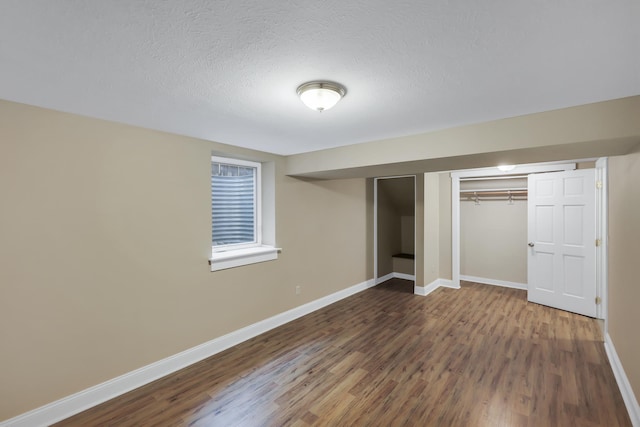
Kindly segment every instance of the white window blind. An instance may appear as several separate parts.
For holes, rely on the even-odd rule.
[[[219,248],[230,245],[241,245],[260,244],[257,227],[258,205],[258,192],[259,164],[228,159],[215,158],[212,162],[211,186],[212,192],[212,245]]]

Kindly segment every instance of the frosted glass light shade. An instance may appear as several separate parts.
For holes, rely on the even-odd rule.
[[[343,86],[336,83],[315,81],[306,83],[297,88],[297,92],[304,104],[312,110],[321,111],[327,110],[335,106],[340,99],[346,95],[346,90]]]
[[[496,167],[502,172],[507,172],[512,170],[515,169],[515,165],[500,165]]]

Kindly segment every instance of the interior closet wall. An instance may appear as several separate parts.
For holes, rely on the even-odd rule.
[[[521,197],[514,197],[510,202],[507,196],[490,198],[481,196],[481,192],[478,198],[461,197],[460,206],[460,261],[461,275],[525,284],[527,283],[527,200]],[[526,178],[517,180],[485,180],[461,182],[461,192],[465,190],[499,188],[526,188]]]
[[[377,227],[378,245],[378,278],[393,272],[414,275],[414,262],[410,259],[393,257],[398,254],[414,254],[415,228],[415,193],[413,177],[378,179],[378,223]]]
[[[402,213],[400,215],[400,252],[406,254],[413,254],[414,252],[415,221],[415,218],[412,211],[410,214]]]
[[[389,180],[378,180],[377,207],[377,277],[382,277],[393,272],[392,255],[400,249],[400,225],[395,208],[390,197],[385,184]]]

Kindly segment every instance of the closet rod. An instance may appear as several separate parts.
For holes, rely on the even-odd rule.
[[[518,192],[518,193],[527,192],[528,190],[527,188],[521,187],[519,188],[496,188],[478,189],[474,189],[460,190],[460,194],[473,193],[499,192],[501,192],[508,193],[510,190],[512,194],[513,193]]]
[[[508,191],[486,191],[480,192],[474,191],[460,192],[460,196],[461,200],[475,200],[477,201],[482,198],[484,199],[491,198],[505,198],[510,201],[517,200],[526,200],[528,195],[526,190],[514,191],[506,190]]]
[[[470,193],[472,194],[461,195],[461,199],[468,199],[468,200],[480,198],[486,199],[487,198],[504,198],[523,199],[527,199],[527,194],[523,194],[493,193],[476,194]]]

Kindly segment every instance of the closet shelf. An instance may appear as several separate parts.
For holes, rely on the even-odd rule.
[[[392,255],[393,258],[399,258],[415,260],[415,255],[413,254],[402,253],[399,253],[397,254]]]

